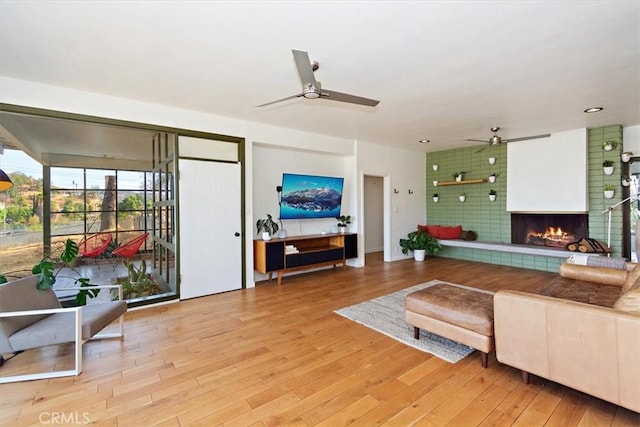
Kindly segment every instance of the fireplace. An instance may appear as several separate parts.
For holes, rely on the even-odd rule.
[[[565,248],[568,244],[576,241],[588,236],[588,214],[582,213],[558,214],[511,213],[511,225],[512,243],[539,246],[558,248]]]

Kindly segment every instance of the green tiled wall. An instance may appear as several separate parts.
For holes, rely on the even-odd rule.
[[[430,153],[426,154],[427,206],[426,224],[462,225],[465,230],[472,230],[478,233],[478,241],[511,243],[511,215],[506,210],[506,153],[507,145],[480,147],[476,146]],[[607,237],[607,216],[602,214],[603,210],[621,200],[621,178],[620,155],[622,147],[622,127],[617,125],[588,130],[589,219],[590,237],[605,241]],[[534,255],[515,254],[476,249],[444,247],[440,255],[446,257],[546,271],[557,272],[563,259]],[[486,178],[493,173],[498,173],[496,183],[489,183],[443,186],[433,187],[433,181],[453,181],[452,172],[465,171],[464,180]],[[612,218],[612,246],[615,255],[620,255],[622,244],[622,209],[615,209]],[[614,160],[616,167],[613,176],[604,176],[602,162],[606,159]],[[604,199],[603,186],[606,182],[617,186],[615,199]],[[602,150],[602,141],[618,141],[618,148],[610,152]],[[490,189],[497,190],[496,202],[490,202],[487,195]],[[459,202],[458,195],[463,192],[467,195],[464,203]],[[436,204],[432,198],[433,193],[439,193],[439,200]],[[489,164],[488,157],[496,157],[495,165]],[[433,164],[438,165],[438,171],[433,170]]]

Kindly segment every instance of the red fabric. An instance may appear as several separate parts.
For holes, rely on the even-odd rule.
[[[418,225],[418,230],[425,231],[429,233],[433,237],[437,239],[459,239],[463,229],[461,225],[455,226],[426,225]]]
[[[459,226],[451,227],[442,227],[440,228],[439,237],[437,238],[444,239],[459,239],[462,231],[462,227],[460,224]]]

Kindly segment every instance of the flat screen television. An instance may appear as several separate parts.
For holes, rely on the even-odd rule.
[[[282,189],[280,203],[280,219],[332,218],[340,215],[344,178],[284,173],[282,181]]]

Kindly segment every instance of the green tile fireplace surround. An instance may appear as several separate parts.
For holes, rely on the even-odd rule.
[[[427,216],[426,223],[442,225],[462,225],[464,230],[474,230],[478,236],[477,242],[496,243],[511,243],[511,213],[506,210],[507,144],[496,146],[489,146],[478,152],[479,146],[435,152],[426,154]],[[588,160],[589,236],[606,242],[608,217],[601,213],[608,207],[623,199],[621,180],[622,125],[588,129]],[[439,255],[448,258],[460,259],[553,272],[557,272],[564,257],[515,253],[485,249],[445,246]],[[620,256],[622,248],[622,208],[612,212],[611,243],[614,256]],[[452,173],[465,171],[463,185],[434,186],[433,181],[453,182]],[[604,175],[602,166],[603,160],[613,160],[616,167],[613,176]],[[604,184],[613,184],[616,189],[614,199],[605,199],[603,195]],[[604,141],[615,141],[619,144],[613,151],[605,152],[602,147]],[[488,194],[492,188],[496,193],[496,201],[490,201]],[[497,176],[494,183],[484,182],[494,172]],[[461,203],[458,196],[462,193],[466,194],[466,200]],[[485,180],[475,184],[464,182],[472,180]],[[437,204],[432,197],[435,192],[439,195]],[[495,163],[490,165],[489,158],[495,158]],[[539,173],[546,173],[542,165]],[[432,165],[437,165],[437,172]]]

